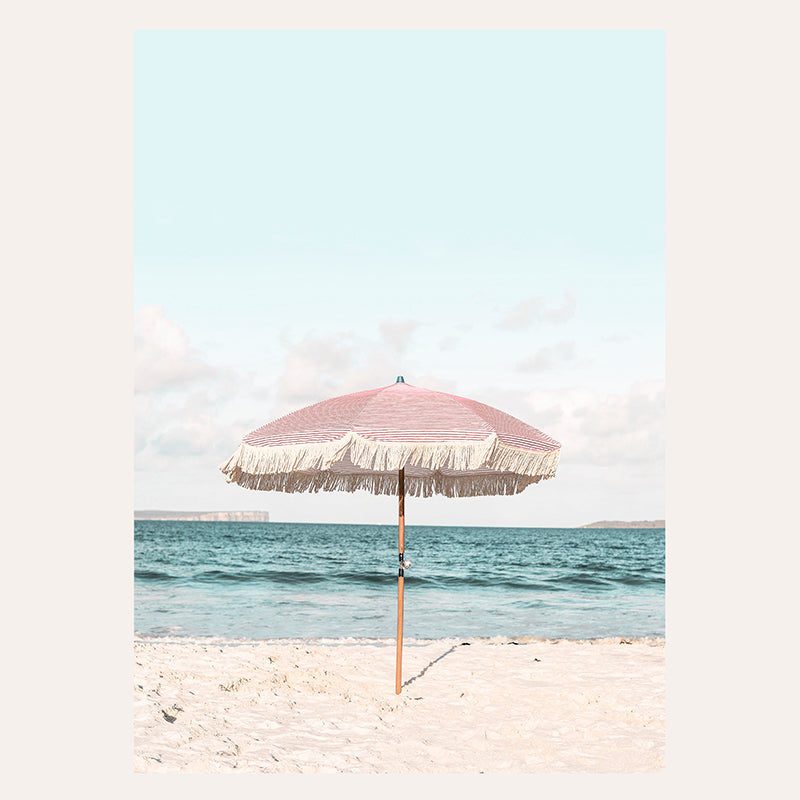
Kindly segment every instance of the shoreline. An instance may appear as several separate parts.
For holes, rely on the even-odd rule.
[[[367,637],[282,637],[262,638],[163,634],[137,634],[133,638],[134,643],[192,644],[197,645],[209,644],[225,646],[236,645],[296,645],[305,644],[323,646],[373,645],[378,646],[396,646],[396,638],[383,637],[379,638]],[[473,644],[552,644],[569,643],[594,645],[603,644],[643,644],[651,646],[666,646],[666,636],[626,636],[622,635],[578,638],[564,637],[510,636],[498,635],[496,636],[436,637],[426,638],[404,637],[403,646],[423,646],[433,643],[452,644],[466,642]]]
[[[403,692],[394,694],[395,640],[242,640],[222,642],[137,637],[134,646],[134,771],[139,772],[394,773],[565,772],[663,772],[665,753],[665,638],[581,640],[514,639],[509,637],[405,640],[403,652]]]

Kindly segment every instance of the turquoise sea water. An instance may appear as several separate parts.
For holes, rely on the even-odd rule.
[[[397,570],[397,526],[278,523],[135,521],[135,633],[141,636],[247,638],[392,639],[396,632]],[[413,562],[405,574],[404,635],[409,639],[500,636],[590,639],[617,636],[665,636],[665,529],[580,529],[411,526],[406,528],[406,558]]]

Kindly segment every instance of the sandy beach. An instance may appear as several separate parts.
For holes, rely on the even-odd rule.
[[[134,771],[139,772],[396,773],[616,773],[662,772],[665,767],[665,643],[663,639],[608,639],[589,641],[496,638],[410,641],[404,645],[403,694],[394,694],[394,642],[326,643],[282,640],[221,644],[166,640],[136,640],[134,644]]]

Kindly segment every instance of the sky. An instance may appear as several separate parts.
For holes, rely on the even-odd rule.
[[[249,431],[305,405],[346,393],[388,385],[401,374],[409,384],[455,393],[493,405],[540,429],[563,444],[557,475],[513,497],[408,499],[407,524],[573,526],[604,519],[660,519],[664,517],[665,276],[664,37],[663,31],[169,30],[137,31],[135,39],[135,508],[199,510],[268,510],[273,520],[393,524],[398,501],[365,493],[293,494],[254,492],[226,482],[218,469]]]

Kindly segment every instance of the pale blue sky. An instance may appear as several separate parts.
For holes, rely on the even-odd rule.
[[[557,477],[516,497],[473,501],[419,501],[422,522],[483,522],[481,508],[505,515],[497,524],[579,524],[601,518],[652,518],[663,515],[664,261],[664,34],[658,31],[145,31],[136,33],[135,114],[135,297],[137,313],[137,508],[267,508],[281,519],[327,518],[332,512],[356,522],[377,506],[364,492],[338,499],[257,494],[226,485],[216,468],[247,431],[310,401],[389,383],[402,373],[408,382],[470,396],[512,412],[563,442],[564,450]]]

